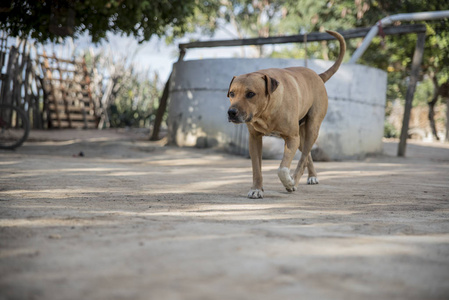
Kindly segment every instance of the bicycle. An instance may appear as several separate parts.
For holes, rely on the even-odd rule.
[[[21,146],[28,137],[30,129],[28,117],[23,110],[15,106],[8,104],[0,104],[0,149],[7,149],[11,150]]]

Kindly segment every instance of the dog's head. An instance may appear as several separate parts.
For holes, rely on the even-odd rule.
[[[265,109],[272,94],[277,88],[279,84],[278,81],[262,73],[257,72],[233,77],[229,87],[227,97],[230,99],[231,105],[228,111],[228,119],[230,122],[237,123],[251,122],[254,116],[259,115]]]

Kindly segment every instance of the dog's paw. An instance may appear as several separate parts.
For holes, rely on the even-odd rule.
[[[288,192],[292,192],[296,190],[296,189],[293,178],[291,177],[289,169],[285,167],[278,169],[278,176],[284,186]]]
[[[254,199],[263,198],[263,190],[259,189],[251,189],[248,193],[248,198]]]
[[[286,186],[286,190],[289,192],[292,192],[297,190],[297,188],[293,186],[292,188],[287,188]]]
[[[318,177],[309,177],[307,181],[307,184],[311,185],[315,185],[320,183],[319,182],[317,178]]]

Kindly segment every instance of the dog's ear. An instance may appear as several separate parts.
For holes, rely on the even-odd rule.
[[[234,76],[231,81],[228,89],[227,96],[229,99],[230,86],[231,88],[232,83],[236,77],[237,76]]]
[[[266,95],[270,95],[276,90],[279,85],[279,83],[277,80],[266,75],[264,75],[263,78],[265,82],[266,91]]]

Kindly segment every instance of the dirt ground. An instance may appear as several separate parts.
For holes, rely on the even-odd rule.
[[[32,132],[29,142],[14,152],[0,151],[0,299],[331,299],[449,299],[449,144],[408,143],[407,158],[396,158],[397,143],[390,141],[384,143],[385,154],[358,161],[316,163],[320,185],[308,186],[304,177],[297,192],[289,194],[283,188],[276,175],[279,160],[263,161],[265,199],[246,199],[251,180],[250,160],[207,149],[179,149],[145,141],[146,132],[110,131],[75,131]]]

